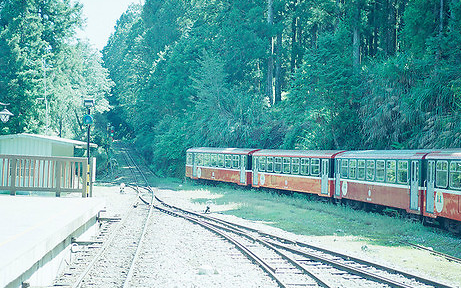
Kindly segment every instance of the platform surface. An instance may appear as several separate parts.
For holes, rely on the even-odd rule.
[[[4,287],[28,270],[38,261],[95,216],[104,207],[104,203],[99,199],[91,198],[63,198],[18,196],[0,195],[0,287]]]

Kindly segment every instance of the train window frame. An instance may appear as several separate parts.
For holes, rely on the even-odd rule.
[[[266,157],[262,156],[261,156],[257,158],[259,158],[259,160],[258,171],[263,172],[267,171],[266,170],[266,161],[267,161]]]
[[[192,165],[192,153],[186,153],[186,165]]]
[[[366,160],[362,159],[358,159],[357,162],[357,179],[360,180],[365,180],[366,176]]]
[[[210,161],[211,167],[217,167],[217,154],[211,154]]]
[[[210,167],[210,161],[211,155],[209,153],[205,153],[204,156],[203,165],[206,167]]]
[[[460,190],[461,190],[461,161],[452,161],[450,162],[449,171],[449,184],[451,189]],[[455,186],[454,177],[455,179],[454,174],[457,174],[457,177],[458,179]],[[457,165],[454,167],[452,166]]]
[[[282,162],[282,173],[285,174],[291,174],[291,158],[287,157],[283,157]]]
[[[300,171],[300,158],[294,158],[293,157],[291,166],[292,172],[292,174],[297,175],[299,175]]]
[[[376,163],[375,165],[375,160],[366,160],[366,180],[369,181],[374,181],[375,179],[375,169]]]
[[[246,155],[241,155],[241,158],[243,162],[243,166],[245,170],[248,168],[248,156]]]
[[[219,154],[217,155],[218,157],[218,167],[220,168],[224,168],[225,166],[225,155],[223,154]]]
[[[301,158],[300,161],[300,174],[303,175],[309,175],[309,169],[310,159],[308,158]]]
[[[397,183],[400,184],[408,184],[409,178],[409,161],[405,160],[399,160],[397,163]],[[403,181],[402,176],[405,176],[405,181]],[[404,167],[405,166],[407,167]]]
[[[232,168],[232,155],[228,154],[226,154],[225,157],[225,168]]]
[[[397,178],[397,161],[395,160],[386,160],[386,182],[389,183],[395,183]]]
[[[275,157],[274,162],[274,173],[281,173],[282,169],[282,157]]]
[[[232,168],[235,169],[239,169],[240,167],[240,155],[232,155]]]
[[[349,166],[349,160],[347,159],[341,159],[340,173],[340,177],[343,179],[347,179],[348,178]]]
[[[376,160],[376,181],[381,182],[385,182],[386,174],[386,167],[385,160]]]
[[[268,172],[272,172],[275,170],[273,169],[274,163],[274,157],[272,156],[268,156],[267,158],[266,167],[266,171]]]
[[[436,163],[436,187],[439,188],[447,188],[448,186],[448,165],[448,161],[444,160],[438,160]],[[446,166],[445,170],[440,168],[439,169],[439,164],[446,164]],[[444,181],[446,183],[440,183],[439,179]],[[442,174],[446,174],[445,177],[442,177]]]
[[[197,166],[202,166],[203,162],[203,153],[197,153],[196,159],[197,161]]]
[[[349,162],[349,174],[348,172],[349,179],[356,179],[357,177],[357,160],[355,159],[350,159]]]
[[[311,158],[310,163],[310,175],[313,176],[320,176],[320,164],[321,162],[319,158]],[[317,163],[314,163],[315,162]]]

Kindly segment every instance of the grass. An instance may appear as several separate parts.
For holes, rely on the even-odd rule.
[[[263,221],[275,227],[291,232],[304,235],[323,236],[335,235],[340,236],[355,236],[365,239],[371,244],[389,246],[404,245],[401,241],[407,241],[412,243],[430,247],[438,251],[461,258],[461,240],[459,236],[452,235],[447,232],[434,227],[425,227],[421,223],[400,217],[394,217],[352,209],[345,206],[322,202],[316,197],[304,194],[282,194],[267,190],[249,189],[219,183],[215,186],[190,183],[185,185],[180,189],[207,189],[213,194],[217,194],[221,197],[212,199],[204,198],[194,200],[200,203],[205,203],[210,200],[217,205],[223,205],[237,203],[237,208],[223,213],[255,221]]]

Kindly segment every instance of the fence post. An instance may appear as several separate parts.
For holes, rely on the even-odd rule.
[[[82,176],[84,185],[83,186],[82,196],[83,198],[87,197],[89,186],[89,166],[88,161],[86,158],[83,162],[83,166],[84,166],[83,172],[84,172]]]
[[[96,159],[97,158],[93,157],[91,159],[91,166],[90,183],[90,192],[89,197],[93,197],[93,185],[95,180],[96,172]]]
[[[55,173],[56,177],[56,197],[60,197],[61,191],[61,185],[62,169],[62,165],[61,161],[57,160],[56,159],[56,164],[55,169],[56,169]]]
[[[17,160],[14,156],[11,160],[11,168],[10,166],[11,172],[11,177],[10,182],[11,180],[11,186],[10,195],[14,196],[15,194],[16,196],[16,170]]]

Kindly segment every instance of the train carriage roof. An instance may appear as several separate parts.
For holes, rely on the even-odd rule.
[[[331,158],[340,153],[344,151],[338,150],[280,150],[268,149],[264,149],[258,151],[253,154],[253,156],[262,156],[285,157],[301,157],[322,158]]]
[[[340,154],[337,158],[348,158],[371,159],[412,159],[416,160],[420,159],[424,159],[426,155],[427,155],[434,150],[366,150],[364,151],[348,151]]]
[[[426,159],[442,159],[440,160],[452,159],[461,160],[461,148],[456,148],[458,149],[446,149],[434,151],[427,155]]]
[[[247,155],[251,154],[255,151],[259,150],[260,149],[248,148],[225,148],[205,147],[195,147],[187,150],[186,152],[191,153],[205,153],[226,154],[232,154]]]

